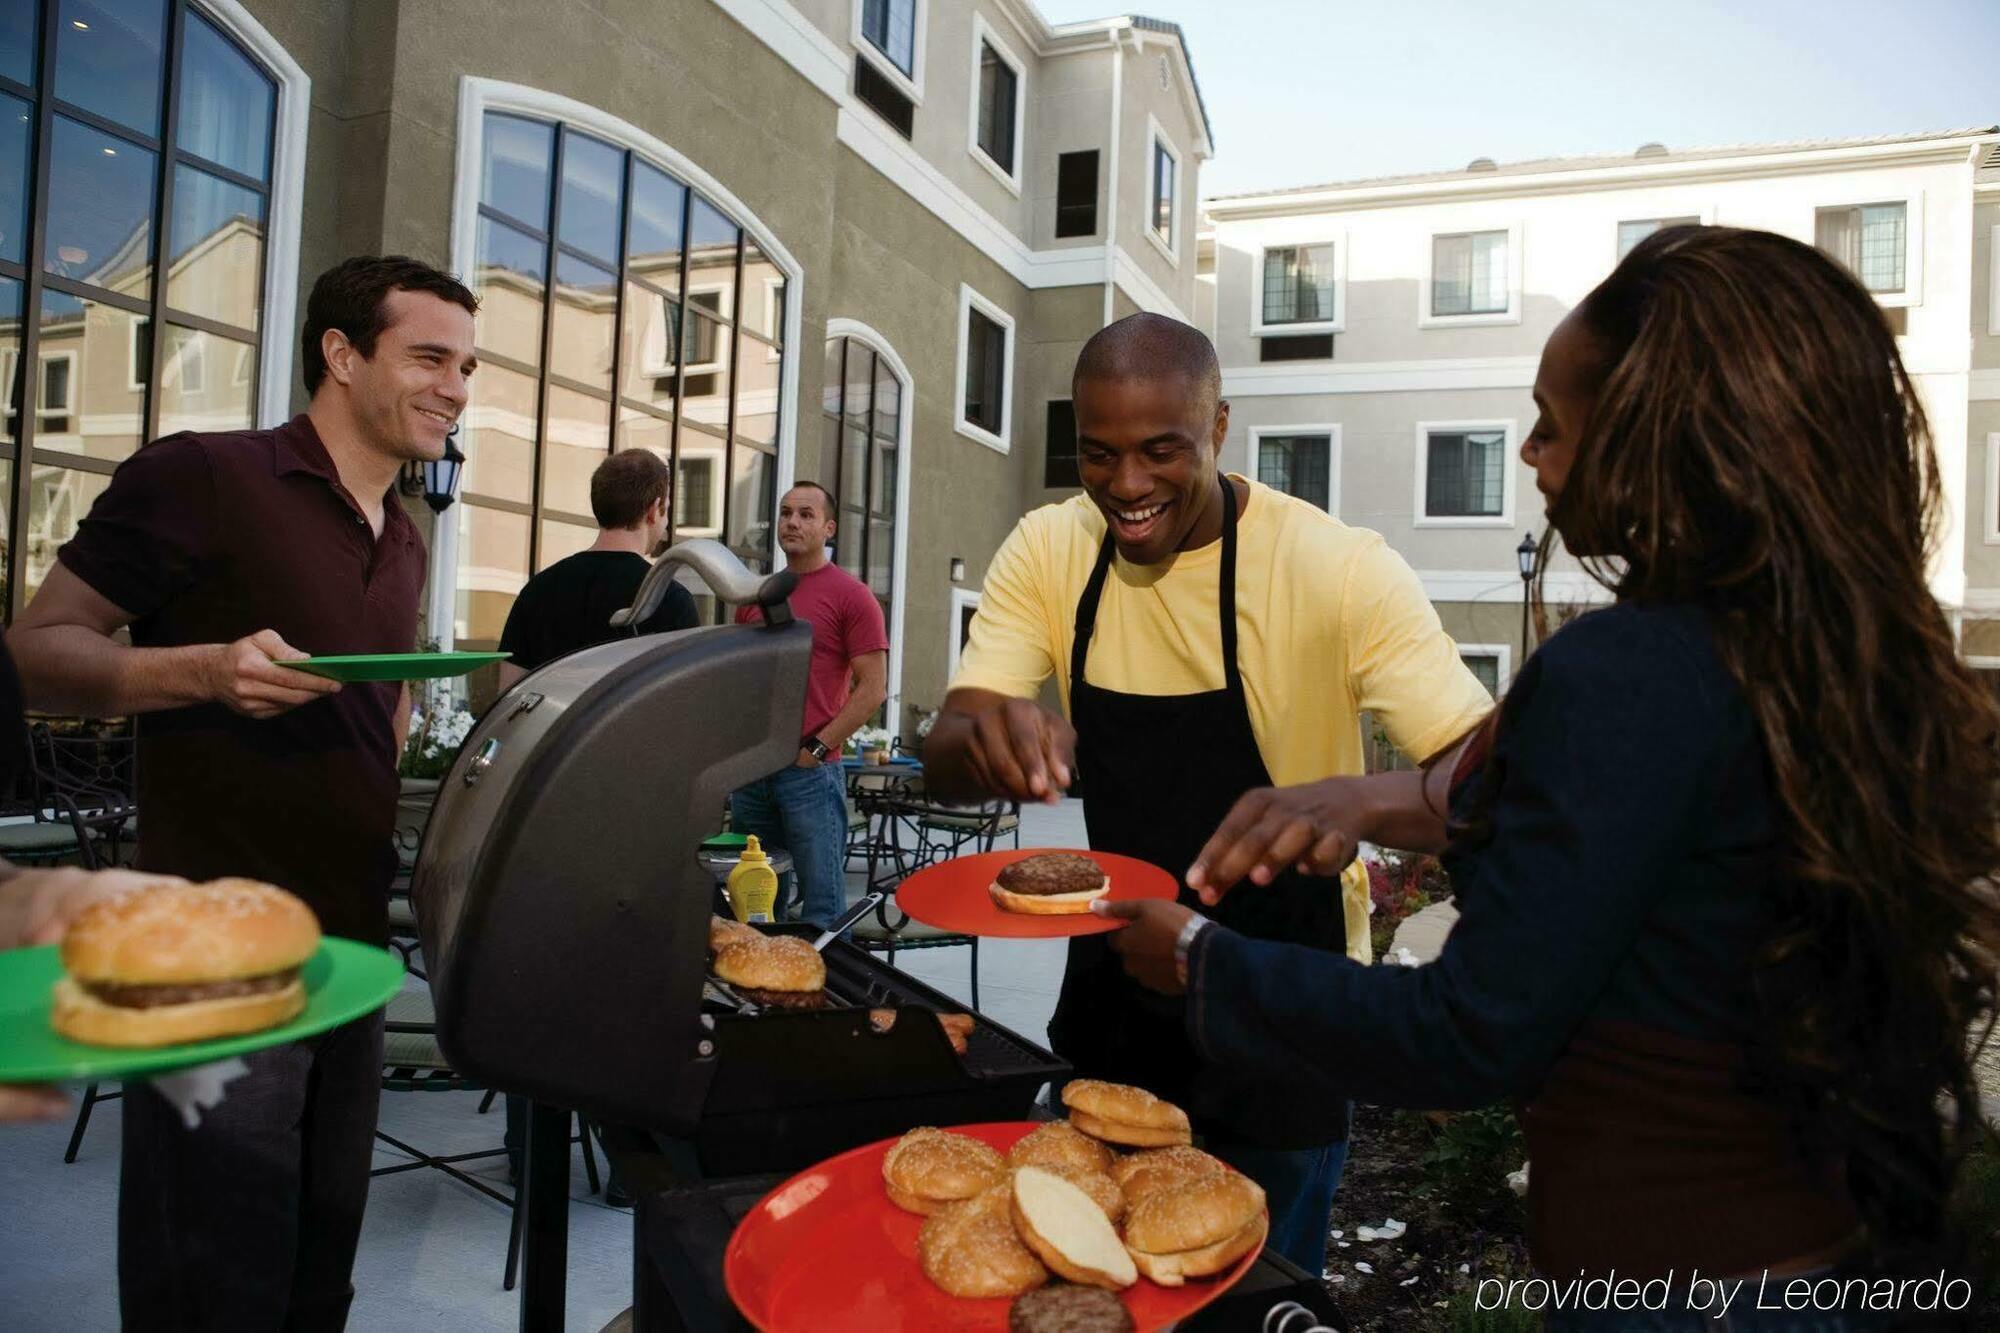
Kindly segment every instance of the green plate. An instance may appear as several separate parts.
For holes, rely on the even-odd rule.
[[[306,1009],[290,1023],[260,1032],[172,1046],[148,1048],[112,1048],[77,1043],[57,1035],[49,1025],[52,986],[62,975],[58,945],[0,952],[0,1083],[78,1080],[107,1081],[159,1073],[252,1052],[323,1032],[383,1007],[401,987],[405,967],[391,951],[340,938],[326,938],[302,971],[308,998]]]
[[[282,666],[312,673],[343,682],[385,682],[447,678],[465,675],[489,663],[504,660],[510,654],[495,652],[452,652],[448,653],[421,653],[321,656],[280,662]]]

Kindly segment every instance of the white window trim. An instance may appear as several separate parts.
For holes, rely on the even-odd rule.
[[[902,686],[905,655],[905,618],[908,601],[908,564],[913,426],[916,397],[916,383],[906,364],[885,337],[865,323],[838,317],[827,320],[825,339],[850,338],[871,348],[899,382],[901,395],[898,427],[895,529],[896,535],[892,560],[892,594],[888,628],[890,640],[885,717],[889,720],[892,735],[899,731],[903,697]]]
[[[1307,240],[1261,242],[1251,247],[1251,336],[1257,338],[1344,332],[1348,254],[1346,232],[1320,233]],[[1264,319],[1264,274],[1266,253],[1272,249],[1292,249],[1331,243],[1336,251],[1334,263],[1333,316],[1330,320],[1301,323],[1268,324]]]
[[[1336,423],[1298,424],[1279,424],[1254,426],[1249,429],[1249,448],[1245,472],[1251,478],[1256,478],[1259,468],[1262,438],[1266,436],[1288,436],[1322,434],[1327,437],[1329,490],[1327,514],[1339,517],[1341,496],[1340,473],[1342,453],[1342,427]]]
[[[1990,546],[2000,545],[2000,432],[1989,432],[1986,437],[1985,489],[1983,506],[1985,515],[1983,543]]]
[[[1496,676],[1497,684],[1496,699],[1504,695],[1510,683],[1513,651],[1513,645],[1500,643],[1458,643],[1456,647],[1461,660],[1469,656],[1490,656],[1495,658],[1497,667]]]
[[[969,107],[967,142],[970,155],[1011,193],[1018,197],[1022,188],[1022,164],[1026,154],[1025,129],[1025,110],[1028,99],[1027,65],[997,34],[980,14],[974,14],[971,54]],[[978,142],[980,115],[980,74],[983,46],[990,46],[996,54],[1014,73],[1016,80],[1013,135],[1014,149],[1014,167],[1010,172],[985,152]]]
[[[1180,263],[1179,253],[1183,236],[1183,198],[1186,185],[1182,153],[1149,111],[1147,118],[1146,174],[1147,186],[1143,224],[1145,234],[1153,246],[1177,269]],[[1154,208],[1158,193],[1156,145],[1164,149],[1174,163],[1174,182],[1170,204],[1169,237],[1163,241],[1154,224]]]
[[[238,387],[249,384],[252,378],[252,364],[251,357],[254,350],[240,345],[236,350],[236,357],[231,378],[231,387]]]
[[[257,341],[262,372],[255,418],[264,428],[279,425],[291,417],[301,223],[312,82],[300,65],[239,0],[201,0],[202,15],[235,41],[274,80],[276,97],[265,241],[264,307]]]
[[[863,33],[863,0],[852,0],[851,42],[855,50],[917,105],[922,106],[924,93],[925,49],[927,42],[927,13],[929,0],[912,0],[914,8],[913,49],[912,53],[913,71],[907,75]]]
[[[1415,426],[1415,486],[1412,523],[1419,528],[1509,528],[1513,527],[1519,465],[1516,460],[1518,449],[1518,424],[1514,419],[1421,420]],[[1435,431],[1493,431],[1503,431],[1503,481],[1502,512],[1497,516],[1427,516],[1428,436]]]
[[[726,495],[724,491],[724,477],[727,465],[726,448],[719,440],[697,433],[697,438],[713,442],[713,448],[683,449],[681,455],[682,464],[697,458],[708,461],[708,513],[711,519],[726,518]],[[686,524],[677,526],[677,538],[703,536],[720,539],[722,523],[712,522],[708,524]],[[672,482],[677,491],[682,485],[683,477],[677,473]]]
[[[1994,336],[2000,336],[2000,225],[1994,225],[1990,231],[1988,256],[1989,276],[1988,301],[1988,334]]]
[[[15,415],[16,410],[13,403],[12,382],[19,364],[19,347],[0,348],[0,417],[10,421]]]
[[[952,587],[950,598],[950,610],[947,627],[948,638],[947,653],[948,666],[946,676],[947,688],[958,673],[961,654],[961,645],[959,639],[959,626],[964,610],[969,607],[976,612],[982,601],[982,590],[977,588]]]
[[[1889,308],[1922,306],[1924,239],[1924,190],[1918,189],[1900,192],[1894,190],[1815,200],[1806,218],[1806,244],[1817,245],[1817,213],[1822,210],[1851,208],[1869,205],[1903,203],[1906,210],[1905,239],[1906,243],[1904,291],[1891,293],[1871,292],[1878,305]]]
[[[957,333],[956,380],[954,403],[954,426],[957,432],[1004,455],[1010,452],[1014,369],[1017,337],[1015,320],[1002,308],[962,283],[960,287]],[[969,346],[969,313],[975,308],[1002,328],[1004,339],[1001,427],[997,434],[965,420]]]
[[[136,315],[126,322],[126,359],[127,377],[126,388],[128,392],[143,392],[147,387],[146,381],[135,379],[130,373],[137,358],[138,346],[137,334],[140,327],[151,324],[150,316]],[[5,381],[0,379],[0,393],[5,391]]]
[[[207,387],[206,344],[198,336],[182,341],[169,363],[177,374],[177,387],[179,392],[186,394],[206,394]],[[198,373],[191,377],[189,371],[192,366]]]
[[[32,399],[37,420],[49,417],[77,417],[76,403],[78,392],[79,355],[77,349],[63,349],[40,353]],[[47,383],[46,366],[59,361],[67,363],[68,368],[65,379],[66,401],[59,407],[46,404],[43,400]]]
[[[703,194],[756,241],[766,260],[785,276],[792,298],[786,302],[783,348],[799,348],[806,295],[802,264],[762,219],[711,173],[656,136],[624,119],[563,95],[515,83],[467,75],[460,78],[452,222],[451,267],[457,273],[471,273],[474,267],[485,112],[503,110],[562,122],[633,150]],[[438,524],[430,544],[429,597],[426,632],[448,650],[455,640],[459,522]],[[791,485],[796,465],[797,411],[782,411],[779,422],[775,495],[780,497]],[[795,354],[783,360],[778,395],[780,404],[796,404],[801,356]],[[468,410],[479,394],[477,377],[471,383]],[[288,342],[291,314],[287,309],[284,323]],[[769,520],[777,522],[775,499]],[[267,309],[276,309],[275,292]]]
[[[766,277],[763,281],[764,317],[764,327],[776,334],[780,323],[778,294],[784,284],[784,279]],[[768,363],[782,360],[783,352],[781,348],[766,345],[764,358]]]
[[[1418,322],[1420,329],[1520,324],[1521,320],[1523,269],[1522,224],[1517,220],[1503,223],[1487,221],[1430,230],[1423,235],[1422,281],[1418,291]],[[1508,305],[1505,311],[1436,316],[1431,310],[1436,238],[1443,236],[1472,234],[1503,231],[1507,234],[1508,256]]]
[[[720,345],[733,337],[733,332],[728,326],[718,332],[718,352],[721,359],[688,364],[681,368],[683,374],[712,374],[726,369],[729,363],[729,348]],[[686,311],[700,309],[709,316],[719,318],[716,311],[697,306],[692,299],[694,295],[731,292],[731,284],[725,283],[689,284],[684,302],[682,337],[684,341],[689,321]],[[720,320],[726,327],[732,320]],[[668,367],[663,373],[672,374],[672,368]]]
[[[1615,267],[1622,259],[1617,250],[1619,228],[1627,223],[1645,221],[1658,221],[1671,216],[1694,216],[1699,224],[1705,226],[1715,225],[1715,206],[1711,203],[1697,209],[1657,212],[1636,216],[1620,216],[1614,220],[1610,229],[1610,256],[1609,267]]]

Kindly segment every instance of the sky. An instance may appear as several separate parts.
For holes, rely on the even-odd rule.
[[[1653,140],[1674,148],[1882,134],[2000,124],[2000,0],[1672,0],[1182,0],[1134,0],[1137,11],[1182,25],[1214,129],[1217,156],[1202,169],[1203,197],[1390,174],[1460,168],[1481,155],[1500,161],[1630,150]],[[1052,25],[1120,12],[1115,0],[1034,0]]]

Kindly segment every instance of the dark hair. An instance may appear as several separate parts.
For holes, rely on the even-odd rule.
[[[364,358],[372,357],[377,338],[389,325],[385,299],[394,291],[426,292],[458,305],[471,313],[477,313],[479,299],[457,279],[421,261],[402,256],[356,256],[342,261],[318,276],[308,299],[301,339],[304,382],[309,395],[316,393],[327,372],[321,343],[328,329],[338,329]]]
[[[1789,1106],[1813,1149],[1837,1161],[1883,1262],[1933,1255],[1947,1242],[1946,1201],[1963,1152],[1984,1133],[1968,1030],[1994,1003],[2000,912],[1991,889],[2000,858],[2000,708],[1958,653],[1951,628],[1925,576],[1941,527],[1941,481],[1924,414],[1882,310],[1853,274],[1808,245],[1767,232],[1683,225],[1645,238],[1577,310],[1600,352],[1603,379],[1550,525],[1618,599],[1702,605],[1721,655],[1758,721],[1781,822],[1781,865],[1753,978],[1760,1086]]]
[[[600,528],[607,530],[629,529],[640,523],[652,505],[669,495],[672,478],[669,466],[655,454],[644,448],[630,448],[612,454],[594,470],[590,484],[590,501],[593,514]]]
[[[1106,325],[1087,340],[1080,352],[1072,375],[1072,389],[1085,380],[1157,378],[1169,373],[1183,377],[1211,406],[1221,401],[1221,377],[1218,358],[1211,340],[1196,327],[1160,314],[1139,312]]]
[[[825,486],[817,481],[806,479],[794,480],[787,492],[798,489],[810,489],[818,491],[824,498],[826,503],[826,518],[837,519],[837,502],[832,492]]]

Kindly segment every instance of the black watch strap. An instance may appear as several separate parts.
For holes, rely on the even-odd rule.
[[[808,735],[801,741],[801,746],[817,760],[823,761],[828,757],[830,750],[822,740],[815,735]]]

